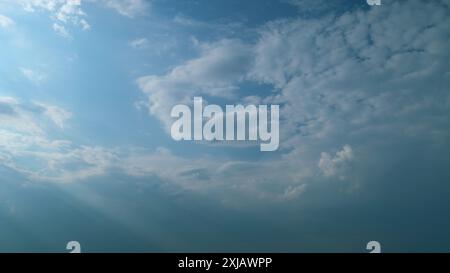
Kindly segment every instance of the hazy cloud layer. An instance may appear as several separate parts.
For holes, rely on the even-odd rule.
[[[350,187],[360,184],[372,175],[361,169],[384,158],[394,158],[393,151],[380,149],[381,144],[396,146],[399,152],[416,147],[411,142],[427,147],[447,147],[449,143],[450,96],[447,90],[450,82],[449,50],[450,24],[448,1],[397,1],[382,9],[356,9],[338,16],[324,15],[315,19],[294,18],[272,21],[258,28],[257,39],[253,41],[231,38],[196,43],[197,56],[181,62],[164,73],[138,77],[137,83],[145,100],[138,105],[147,107],[150,115],[161,123],[161,130],[166,130],[171,126],[170,110],[175,104],[191,102],[195,95],[224,101],[281,104],[281,148],[279,152],[246,161],[237,156],[210,156],[206,153],[188,157],[166,148],[150,151],[136,147],[131,148],[92,146],[73,143],[68,139],[54,139],[49,137],[56,130],[65,130],[67,120],[72,116],[67,110],[42,102],[23,103],[16,98],[2,98],[0,106],[2,164],[27,175],[31,179],[62,182],[78,181],[116,171],[135,177],[156,177],[181,189],[217,192],[223,200],[254,198],[268,200],[293,200],[306,193],[311,185],[328,181],[336,181]],[[22,4],[28,9],[42,8],[51,11],[60,22],[79,20],[84,17],[79,2],[65,9],[51,2],[39,1]],[[243,87],[249,84],[269,86],[270,92],[249,92]],[[128,42],[130,47],[143,49],[149,42],[143,38]],[[22,73],[31,80],[40,80],[39,74],[22,68]],[[111,7],[119,10],[122,6],[117,1],[104,1]],[[132,1],[131,6],[141,7],[140,1]],[[133,12],[124,10],[123,15],[132,16]],[[208,147],[213,155],[215,147]]]

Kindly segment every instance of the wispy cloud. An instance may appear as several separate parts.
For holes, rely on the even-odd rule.
[[[131,17],[144,13],[150,9],[151,3],[150,1],[140,0],[101,0],[106,6],[115,10],[120,14],[124,16]]]
[[[0,164],[18,172],[33,181],[38,181],[64,183],[82,181],[98,176],[104,176],[113,170],[134,177],[156,177],[172,185],[176,188],[199,192],[205,192],[209,191],[220,192],[222,197],[228,199],[232,196],[252,196],[257,199],[278,201],[295,199],[304,192],[306,185],[305,179],[312,177],[310,172],[298,172],[297,162],[288,157],[275,163],[271,161],[244,162],[239,160],[221,159],[212,160],[206,157],[188,158],[176,155],[164,148],[158,148],[155,152],[136,147],[132,148],[108,148],[100,146],[77,145],[69,139],[60,139],[52,137],[54,129],[63,130],[67,122],[73,116],[70,112],[58,106],[40,102],[25,102],[13,97],[0,97]],[[276,186],[272,184],[275,180],[280,180]]]
[[[81,146],[75,145],[69,140],[51,138],[54,128],[61,130],[65,127],[65,121],[71,117],[70,112],[57,106],[40,102],[25,102],[13,97],[0,97],[0,164],[21,174],[31,180],[51,182],[69,182],[105,174],[107,167],[110,163],[112,155],[105,149],[97,147]]]
[[[130,46],[135,49],[144,49],[148,47],[149,46],[149,42],[148,39],[144,38],[140,38],[130,41]]]
[[[63,25],[56,23],[54,23],[52,27],[58,34],[64,38],[69,39],[73,38],[72,37],[72,36],[69,32]]]
[[[14,22],[12,19],[4,15],[0,14],[0,27],[2,28],[6,28],[4,29],[12,27],[15,23]]]
[[[64,129],[65,122],[72,117],[72,113],[64,109],[57,106],[51,105],[46,103],[38,102],[34,102],[34,106],[41,107],[43,111],[43,114],[47,117],[55,124],[59,127],[59,128]]]
[[[87,15],[83,8],[85,4],[94,4],[96,3],[111,8],[121,15],[129,17],[133,17],[140,14],[143,14],[148,11],[151,5],[151,1],[139,0],[88,0],[90,1],[81,0],[5,0],[5,3],[14,6],[18,5],[28,12],[44,12],[48,13],[50,18],[53,22],[52,27],[61,37],[68,38],[72,38],[71,27],[77,27],[83,30],[87,30],[91,29],[91,26],[87,19]],[[0,14],[0,27],[9,27],[14,23],[11,19]]]
[[[19,69],[23,75],[25,77],[30,81],[35,84],[38,85],[42,83],[47,79],[47,75],[44,74],[38,71],[30,69],[31,68],[21,67]]]

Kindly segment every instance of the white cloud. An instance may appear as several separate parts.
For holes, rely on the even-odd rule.
[[[143,49],[148,47],[149,46],[149,42],[148,39],[144,38],[139,38],[134,40],[133,39],[130,43],[130,46],[135,49]]]
[[[286,199],[289,200],[295,199],[305,192],[307,185],[308,184],[301,184],[303,185],[295,186],[290,186],[286,189],[284,194],[281,199],[282,201]]]
[[[54,129],[64,129],[66,120],[71,117],[71,113],[57,106],[39,102],[30,103],[24,102],[12,97],[0,97],[0,164],[18,172],[31,180],[53,182],[69,182],[81,180],[95,176],[104,175],[114,160],[114,154],[106,149],[99,147],[81,146],[75,145],[69,140],[50,138]]]
[[[42,135],[45,131],[44,127],[48,126],[48,121],[63,130],[65,122],[73,115],[70,112],[57,106],[41,102],[35,102],[25,103],[13,97],[8,97],[2,96],[0,99],[0,119],[2,128],[13,128],[15,131],[28,134]]]
[[[22,67],[20,68],[19,68],[23,75],[30,81],[37,85],[38,85],[42,83],[47,79],[47,75],[44,74],[38,71],[27,68]]]
[[[64,26],[57,23],[54,23],[52,27],[58,34],[64,38],[65,38],[69,39],[73,37],[71,35]]]
[[[354,157],[352,148],[348,145],[345,145],[340,151],[336,152],[336,156],[332,156],[325,152],[321,152],[321,157],[318,164],[319,167],[323,172],[326,177],[337,176],[341,179],[345,179],[345,173],[348,169],[349,164],[353,161]]]
[[[4,15],[0,14],[0,27],[3,28],[9,28],[14,25],[14,21],[10,18]]]
[[[35,12],[44,11],[50,13],[50,16],[53,21],[52,27],[58,34],[65,38],[70,38],[71,34],[67,28],[70,26],[78,26],[85,30],[90,29],[90,24],[85,20],[86,14],[82,8],[82,0],[20,0],[16,1],[11,1],[12,3],[21,5],[26,11],[31,12]]]
[[[106,6],[115,10],[120,14],[124,16],[130,17],[134,17],[134,16],[145,13],[150,7],[150,1],[140,0],[101,0]]]
[[[156,176],[161,179],[184,190],[189,190],[199,192],[214,192],[225,200],[237,199],[250,197],[255,200],[287,201],[297,198],[306,190],[307,183],[311,181],[313,173],[307,169],[299,169],[298,165],[303,163],[288,156],[277,161],[261,160],[250,162],[235,160],[203,157],[187,158],[175,155],[166,149],[160,149],[153,153],[145,151],[132,151],[125,156],[120,157],[124,160],[119,164],[128,175],[140,177]]]
[[[69,0],[67,1],[63,1],[58,9],[55,14],[56,19],[62,22],[66,23],[71,21],[75,23],[78,23],[81,17],[86,16],[84,12],[81,8],[81,0]]]
[[[40,102],[33,103],[37,106],[42,107],[43,111],[43,114],[56,124],[59,128],[63,129],[64,127],[65,122],[72,117],[72,113],[65,110],[64,109],[57,106],[52,105]]]
[[[97,3],[113,9],[123,16],[133,17],[139,14],[145,13],[150,8],[150,2],[143,0],[62,0],[4,0],[6,4],[13,5],[18,5],[28,12],[48,12],[52,21],[52,28],[62,37],[70,39],[72,36],[71,31],[71,27],[78,27],[83,30],[87,30],[91,29],[91,26],[87,19],[87,15],[83,8],[83,3]],[[4,28],[9,27],[14,23],[11,19],[3,15],[0,15],[0,27]]]
[[[449,114],[444,103],[446,96],[441,88],[448,79],[442,76],[443,71],[449,70],[448,65],[442,61],[450,56],[444,45],[450,42],[448,25],[450,20],[445,8],[438,2],[409,1],[407,2],[397,1],[382,9],[358,10],[338,16],[326,16],[319,19],[294,19],[269,23],[262,31],[261,37],[255,48],[257,53],[254,67],[249,74],[256,81],[274,85],[280,92],[269,100],[285,104],[281,112],[287,123],[281,127],[286,129],[282,135],[290,136],[280,142],[283,147],[295,146],[310,140],[313,146],[320,141],[330,148],[336,145],[331,142],[338,139],[350,143],[354,141],[372,141],[375,134],[397,132],[400,125],[405,129],[401,132],[410,132],[425,137],[430,130],[448,131],[442,126],[440,119],[433,114],[437,111]],[[413,24],[408,20],[412,17],[416,18]],[[427,14],[434,14],[428,18]],[[422,124],[419,130],[418,123]]]
[[[68,38],[72,38],[71,27],[78,27],[84,30],[88,30],[92,28],[87,20],[87,15],[83,8],[83,3],[97,3],[113,9],[123,16],[133,17],[139,14],[145,13],[150,8],[150,1],[140,0],[59,0],[4,0],[6,4],[13,5],[20,5],[26,12],[46,12],[50,14],[50,17],[53,22],[52,27],[61,37]],[[6,28],[11,26],[14,22],[9,18],[0,14],[0,27]]]

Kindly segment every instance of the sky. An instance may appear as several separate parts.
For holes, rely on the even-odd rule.
[[[208,0],[0,0],[0,252],[66,252],[66,242],[79,241],[84,252],[366,252],[366,242],[377,240],[385,252],[446,252],[450,251],[450,68],[450,0],[382,0],[382,6],[369,6],[365,0]],[[170,134],[172,107],[177,104],[190,104],[198,96],[214,104],[280,104],[280,148],[273,152],[261,152],[258,143],[221,143],[174,141]]]

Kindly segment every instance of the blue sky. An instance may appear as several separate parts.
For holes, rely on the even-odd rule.
[[[365,1],[251,0],[244,1],[100,0],[0,0],[0,251],[65,251],[65,244],[73,239],[81,242],[84,251],[300,251],[364,251],[367,241],[378,240],[386,251],[450,251],[449,219],[450,107],[449,82],[450,2],[446,0],[428,1],[383,1],[382,6],[370,7]],[[170,136],[170,108],[179,103],[190,103],[195,95],[218,104],[281,104],[280,150],[268,153],[260,152],[257,144],[174,142]]]

